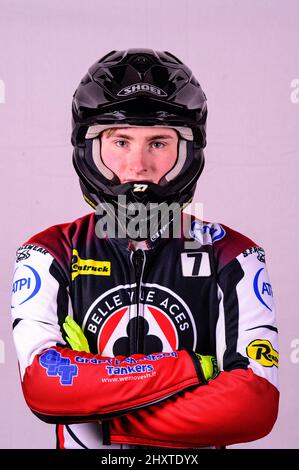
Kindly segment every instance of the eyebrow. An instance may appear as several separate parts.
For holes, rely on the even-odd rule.
[[[134,140],[134,137],[132,137],[126,134],[116,132],[108,138],[114,138],[116,137],[125,139],[130,140]],[[160,134],[162,135],[157,135],[146,138],[147,142],[148,141],[159,139],[173,139],[173,137],[169,135],[164,135]]]

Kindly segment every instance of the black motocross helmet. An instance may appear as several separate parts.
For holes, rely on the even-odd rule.
[[[116,203],[118,195],[125,195],[129,202],[141,201],[145,203],[178,202],[182,208],[191,202],[198,179],[204,167],[204,158],[203,149],[206,144],[206,124],[207,112],[206,97],[200,85],[189,68],[171,53],[141,48],[121,51],[111,51],[91,66],[79,85],[73,96],[72,111],[72,127],[73,163],[79,178],[85,200],[94,208],[102,201]],[[165,126],[175,128],[179,135],[178,154],[175,166],[156,183],[138,181],[137,185],[133,181],[122,184],[117,176],[98,159],[99,164],[95,165],[95,153],[100,156],[101,148],[100,135],[103,130],[112,127],[128,127],[130,126]]]

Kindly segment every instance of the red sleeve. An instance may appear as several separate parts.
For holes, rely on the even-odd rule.
[[[133,444],[179,448],[190,448],[213,445],[218,446],[250,441],[261,438],[270,432],[277,418],[279,393],[275,387],[265,379],[254,374],[251,369],[245,370],[240,369],[229,372],[222,372],[215,380],[211,380],[206,387],[199,387],[190,391],[186,391],[161,403],[127,415],[113,419],[110,423],[111,443]]]
[[[47,422],[72,422],[94,420],[101,418],[109,417],[155,403],[185,389],[199,384],[199,370],[192,354],[184,350],[167,353],[154,353],[148,356],[136,354],[127,358],[122,356],[107,358],[92,354],[73,351],[67,348],[57,347],[52,347],[35,357],[32,364],[26,368],[22,384],[24,395],[28,405],[40,418]]]

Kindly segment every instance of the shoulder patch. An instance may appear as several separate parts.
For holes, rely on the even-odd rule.
[[[259,261],[265,263],[265,252],[263,248],[261,247],[255,246],[247,249],[242,253],[244,258],[248,257],[250,255],[256,254]]]
[[[224,238],[226,234],[226,232],[222,226],[222,225],[215,223],[204,223],[198,220],[194,220],[191,225],[190,234],[191,237],[199,241],[203,245],[211,245],[216,242]]]
[[[19,248],[16,253],[16,263],[13,277],[12,294],[12,308],[22,305],[26,303],[36,296],[39,292],[43,283],[43,277],[42,272],[46,267],[46,271],[48,271],[50,266],[53,261],[53,258],[49,252],[43,248],[36,245],[28,245],[28,244]]]

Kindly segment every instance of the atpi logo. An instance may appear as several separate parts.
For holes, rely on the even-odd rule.
[[[269,340],[254,340],[248,345],[246,350],[248,357],[258,362],[266,367],[270,367],[274,366],[278,367],[278,353],[273,347]]]
[[[111,261],[98,261],[91,259],[81,259],[78,252],[75,248],[73,251],[72,265],[72,269],[71,276],[73,281],[77,276],[82,275],[110,276],[111,272]]]
[[[14,275],[14,280],[12,288],[12,308],[23,304],[31,299],[39,292],[41,285],[41,279],[38,273],[32,266],[24,264],[16,268]]]
[[[273,294],[271,284],[270,284],[268,279],[267,272],[264,268],[260,268],[257,272],[254,278],[253,285],[255,294],[258,299],[268,310],[272,311]]]
[[[147,83],[136,83],[131,85],[130,85],[120,90],[117,94],[119,96],[125,96],[130,95],[136,93],[143,92],[145,91],[152,94],[160,96],[169,96],[163,90],[158,87],[155,86]]]
[[[196,220],[192,222],[190,232],[190,236],[198,240],[202,244],[211,244],[224,238],[226,234],[225,230],[223,228],[220,224],[205,224],[202,222]]]

